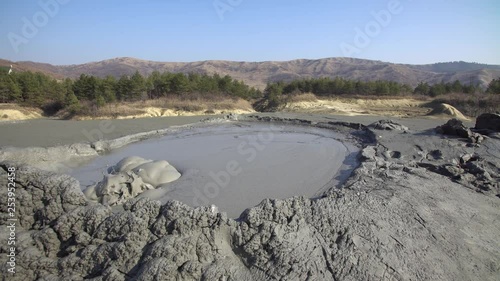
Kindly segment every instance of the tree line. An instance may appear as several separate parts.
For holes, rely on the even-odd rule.
[[[446,83],[442,82],[431,85],[425,82],[421,82],[414,88],[406,84],[383,80],[371,81],[358,81],[346,79],[339,77],[333,78],[323,77],[321,78],[312,78],[295,80],[290,82],[283,82],[283,81],[268,83],[264,92],[264,97],[255,103],[255,107],[261,111],[274,111],[283,106],[289,96],[298,94],[311,93],[320,97],[351,96],[389,96],[412,95],[420,95],[432,97],[454,93],[476,94],[474,93],[500,94],[500,78],[495,79],[491,82],[486,90],[482,89],[478,84],[464,84],[457,80],[451,83]]]
[[[124,75],[119,78],[108,76],[104,78],[83,74],[77,79],[56,80],[49,76],[36,72],[14,72],[9,75],[6,70],[0,72],[0,102],[4,103],[11,102],[42,108],[47,111],[54,112],[64,108],[77,111],[83,101],[96,107],[101,107],[107,103],[119,101],[136,101],[148,99],[156,99],[173,95],[181,97],[194,93],[203,98],[209,98],[215,95],[234,98],[241,98],[249,100],[262,97],[262,92],[228,76],[191,73],[187,74],[166,72],[162,73],[156,71],[147,76],[143,76],[137,70],[132,76]]]
[[[358,81],[346,79],[339,77],[333,78],[324,77],[320,78],[313,78],[296,80],[289,82],[278,81],[278,82],[268,83],[265,92],[276,92],[287,95],[289,94],[312,93],[318,96],[325,96],[329,97],[334,96],[348,95],[371,96],[395,96],[407,94],[415,94],[429,96],[433,97],[451,93],[465,93],[470,94],[485,91],[477,84],[464,84],[457,80],[451,83],[447,83],[443,82],[430,85],[426,82],[421,82],[414,88],[406,84],[386,80],[366,81]],[[499,78],[492,81],[485,92],[498,93]]]

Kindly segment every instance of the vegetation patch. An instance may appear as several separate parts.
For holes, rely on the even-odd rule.
[[[42,73],[24,72],[14,72],[9,74],[3,70],[0,74],[0,103],[13,103],[42,109],[46,116],[58,116],[68,118],[79,116],[99,117],[104,116],[124,116],[143,113],[145,107],[155,107],[180,111],[198,112],[247,108],[262,111],[279,111],[285,108],[288,103],[308,101],[315,101],[319,98],[345,98],[378,99],[399,97],[421,99],[433,99],[437,102],[450,104],[469,116],[476,116],[482,113],[499,111],[500,100],[500,79],[493,80],[487,89],[483,89],[477,84],[463,84],[458,80],[452,83],[440,83],[434,84],[420,83],[414,88],[408,85],[390,81],[379,80],[375,81],[358,81],[345,79],[340,77],[332,78],[325,77],[319,78],[300,79],[288,82],[269,82],[263,93],[258,90],[228,76],[213,75],[193,73],[187,74],[156,71],[145,77],[138,72],[130,76],[125,75],[117,79],[111,76],[100,78],[83,74],[77,79],[56,80]],[[120,107],[123,102],[130,105]]]

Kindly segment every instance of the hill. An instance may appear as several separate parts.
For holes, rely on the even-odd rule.
[[[24,71],[29,70],[42,72],[57,78],[67,77],[76,78],[81,74],[85,74],[103,77],[110,75],[117,77],[124,75],[131,75],[137,70],[144,76],[156,71],[164,72],[201,73],[229,75],[252,86],[263,89],[267,83],[282,80],[289,81],[297,78],[340,77],[348,79],[367,81],[380,80],[387,80],[407,84],[414,87],[421,81],[432,84],[442,82],[451,82],[457,80],[463,83],[478,83],[485,88],[492,79],[500,77],[500,66],[461,62],[439,63],[427,65],[418,65],[398,64],[369,60],[350,58],[329,58],[313,60],[302,59],[287,61],[245,62],[227,61],[172,62],[160,62],[143,60],[134,58],[122,57],[96,62],[74,65],[65,65],[59,66],[28,61],[18,62],[12,62],[5,60],[0,60],[0,66],[14,65],[14,69]]]

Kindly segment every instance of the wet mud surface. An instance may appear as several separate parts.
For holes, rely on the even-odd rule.
[[[94,159],[89,163],[73,170],[69,173],[81,182],[82,188],[101,180],[107,169],[125,157],[134,156],[157,160],[166,160],[176,168],[182,175],[180,179],[153,190],[149,190],[140,195],[166,203],[170,200],[177,200],[193,207],[215,205],[230,217],[237,218],[246,208],[255,206],[266,198],[284,199],[289,197],[298,196],[314,197],[345,180],[357,165],[357,156],[359,148],[349,143],[344,135],[329,130],[306,126],[275,124],[267,126],[256,122],[234,122],[234,123],[184,130],[161,137],[135,143]]]

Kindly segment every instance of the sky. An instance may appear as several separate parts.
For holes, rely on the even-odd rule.
[[[32,61],[63,65],[84,63],[120,57],[133,57],[148,60],[171,62],[186,62],[208,60],[262,61],[281,61],[297,59],[315,59],[331,57],[352,57],[398,63],[422,64],[453,61],[460,61],[500,64],[500,1],[492,0],[257,0],[0,0],[0,58],[15,61]]]

